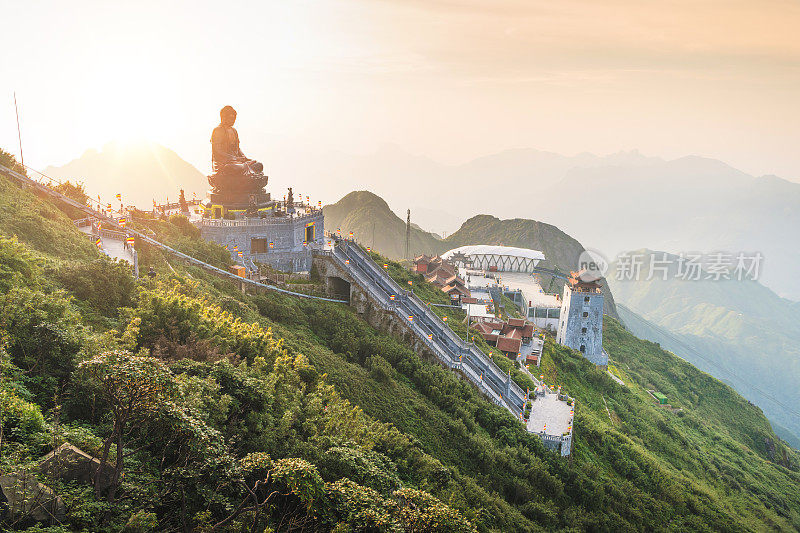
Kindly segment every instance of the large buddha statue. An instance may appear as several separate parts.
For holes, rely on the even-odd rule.
[[[240,150],[238,133],[233,126],[236,120],[237,112],[230,106],[225,106],[220,112],[221,123],[213,130],[211,139],[212,147],[212,164],[214,173],[207,179],[214,188],[215,192],[222,194],[249,194],[262,192],[269,179],[263,174],[263,164],[248,158]]]

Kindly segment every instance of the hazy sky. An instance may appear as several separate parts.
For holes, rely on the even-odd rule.
[[[332,150],[366,154],[387,142],[450,164],[509,148],[529,147],[571,154],[586,151],[602,154],[637,148],[650,155],[669,157],[697,154],[718,158],[755,175],[774,173],[800,182],[800,2],[775,0],[661,1],[424,0],[207,2],[137,1],[4,2],[0,49],[0,146],[17,152],[12,91],[18,91],[26,162],[38,167],[65,162],[114,138],[147,137],[169,147],[205,172],[208,168],[210,131],[218,122],[218,108],[231,103],[239,112],[238,128],[245,153],[265,161],[279,153],[313,155]]]

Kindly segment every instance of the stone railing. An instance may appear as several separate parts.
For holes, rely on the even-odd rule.
[[[351,274],[372,298],[384,307],[390,295],[395,295],[396,302],[391,309],[403,320],[408,320],[407,315],[413,316],[415,320],[409,321],[409,326],[447,367],[459,369],[488,395],[494,403],[505,407],[516,416],[520,413],[524,406],[524,394],[520,388],[487,357],[470,344],[457,337],[452,331],[415,296],[402,288],[375,264],[358,246],[341,240],[335,249],[351,262],[345,270]]]
[[[322,217],[322,210],[300,215],[280,217],[251,218],[235,219],[231,220],[227,219],[219,219],[203,218],[196,222],[196,225],[210,227],[241,227],[264,226],[282,224],[290,220],[307,220]]]

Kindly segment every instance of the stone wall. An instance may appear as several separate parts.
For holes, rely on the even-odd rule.
[[[248,258],[261,263],[268,264],[277,270],[294,272],[309,271],[312,265],[310,248],[321,246],[324,242],[324,219],[321,211],[301,217],[280,217],[260,219],[216,220],[204,220],[198,223],[202,237],[228,247],[232,254],[235,246]],[[252,248],[252,239],[264,239],[268,245],[272,241],[273,247],[268,249],[267,253],[253,253]],[[304,246],[306,228],[308,224],[313,224],[315,229],[315,239]]]

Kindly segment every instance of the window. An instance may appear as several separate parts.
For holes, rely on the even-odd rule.
[[[584,311],[582,315],[585,318],[589,317],[588,316],[588,312]]]
[[[315,227],[314,223],[310,223],[305,229],[305,241],[309,243],[315,241]]]
[[[586,334],[587,330],[587,328],[586,327],[582,327],[581,332],[582,334]]]
[[[250,252],[254,254],[261,253],[267,253],[268,249],[267,238],[252,238],[251,243]]]
[[[590,299],[587,295],[585,298],[584,296],[584,303],[589,303]]]
[[[586,349],[586,346],[582,344],[580,347],[580,351],[581,353],[585,353]]]

